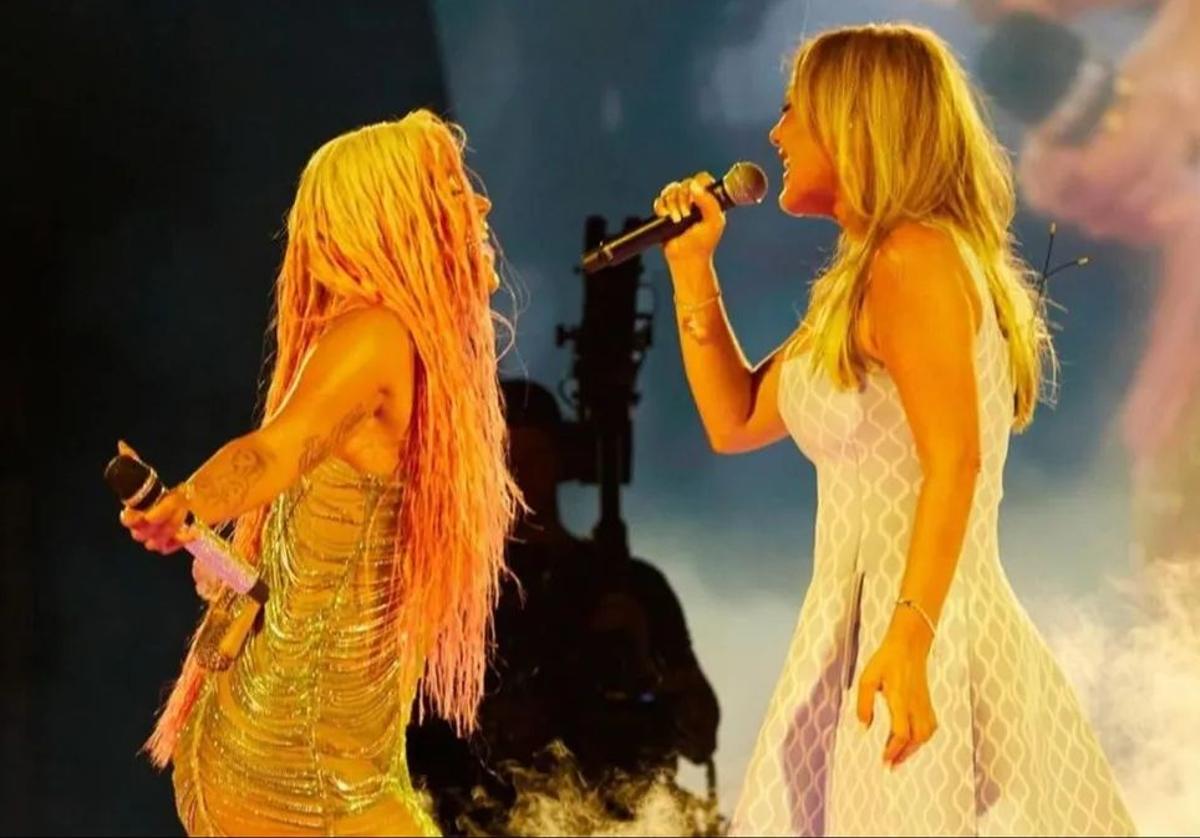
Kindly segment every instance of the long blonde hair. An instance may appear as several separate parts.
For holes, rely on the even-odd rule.
[[[814,284],[805,323],[813,363],[846,388],[860,385],[870,367],[855,327],[863,307],[870,260],[887,235],[907,220],[948,225],[970,249],[984,272],[1001,329],[1007,340],[1014,393],[1014,428],[1021,429],[1030,423],[1043,388],[1043,368],[1054,371],[1054,355],[1049,333],[1027,269],[1016,255],[1009,229],[1016,207],[1011,162],[984,119],[966,75],[945,43],[930,31],[910,24],[857,26],[827,31],[804,43],[796,53],[789,100],[833,162],[841,197],[848,210],[865,222],[865,235],[841,235],[831,264]]]
[[[405,483],[399,511],[391,593],[404,654],[426,654],[421,700],[462,731],[471,730],[480,698],[506,539],[521,498],[507,465],[507,434],[498,380],[494,322],[488,301],[492,276],[480,247],[484,228],[462,158],[465,139],[462,130],[421,109],[399,120],[367,126],[335,138],[320,148],[305,166],[287,224],[287,247],[276,285],[275,356],[264,406],[264,424],[280,409],[307,353],[333,319],[356,306],[382,306],[396,313],[410,330],[417,356],[413,415],[397,474]],[[158,764],[168,761],[203,675],[191,653],[148,747]],[[267,507],[243,515],[237,522],[233,544],[242,555],[257,563]]]

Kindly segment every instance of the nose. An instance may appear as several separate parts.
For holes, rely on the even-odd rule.
[[[489,214],[493,206],[492,202],[485,196],[477,194],[476,199],[478,211],[482,217],[486,218]]]
[[[780,146],[779,137],[779,133],[782,120],[781,118],[772,128],[769,133],[769,140],[773,146],[778,147]]]

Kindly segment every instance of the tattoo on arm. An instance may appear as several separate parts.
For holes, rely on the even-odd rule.
[[[263,454],[251,445],[241,442],[234,442],[210,467],[199,472],[191,482],[193,499],[205,507],[214,507],[224,509],[240,507],[255,481],[266,471],[267,463]]]
[[[247,502],[258,503],[264,492],[264,483],[271,485],[281,477],[280,462],[272,449],[257,443],[253,434],[233,441],[224,446],[186,482],[185,490],[189,506],[200,519],[211,524],[229,520],[244,512]],[[370,412],[360,403],[347,412],[327,433],[310,437],[302,446],[298,463],[300,474],[306,473],[337,449]]]
[[[368,416],[368,410],[361,404],[356,405],[334,425],[327,434],[310,436],[304,443],[299,462],[300,474],[306,473],[316,466],[343,444],[359,423]]]

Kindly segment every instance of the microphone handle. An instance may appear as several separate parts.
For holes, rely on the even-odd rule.
[[[694,207],[690,214],[677,222],[668,216],[656,217],[627,231],[616,237],[602,243],[584,255],[582,263],[582,270],[588,274],[624,263],[645,250],[671,240],[701,220],[701,212]],[[735,205],[729,198],[721,182],[717,181],[709,187],[724,211]]]
[[[184,548],[196,558],[202,566],[237,593],[247,595],[261,606],[267,602],[269,592],[266,583],[259,577],[258,570],[236,555],[228,542],[189,513],[185,522],[196,534],[196,538],[183,544]]]
[[[202,566],[235,592],[248,596],[261,606],[267,602],[269,592],[267,585],[259,576],[258,570],[235,553],[229,543],[206,525],[196,519],[189,510],[184,523],[195,532],[197,537],[182,546],[200,562]],[[135,460],[137,467],[145,470],[145,481],[132,497],[123,497],[122,486],[115,474],[119,461],[129,464],[132,459],[121,456],[113,460],[106,472],[106,478],[122,502],[141,512],[150,509],[168,491],[157,473],[145,464]]]
[[[258,571],[238,556],[227,542],[188,512],[184,523],[195,531],[197,537],[184,545],[202,566],[224,583],[214,600],[210,602],[192,645],[192,652],[202,667],[210,672],[229,669],[260,621],[268,595],[267,585],[258,576]],[[105,479],[120,501],[131,508],[144,512],[160,500],[167,490],[155,471],[136,458],[121,454],[114,458],[105,469]]]

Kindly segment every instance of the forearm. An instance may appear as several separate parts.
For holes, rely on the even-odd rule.
[[[184,486],[188,507],[197,518],[206,523],[224,522],[270,502],[299,478],[340,448],[353,431],[372,413],[378,400],[376,393],[367,400],[341,405],[339,416],[332,407],[323,408],[319,402],[293,416],[269,423],[262,428],[226,444],[192,475]]]
[[[923,609],[933,623],[937,624],[960,557],[972,506],[978,470],[971,458],[965,458],[931,471],[923,482],[915,511],[914,526],[905,569],[897,599],[909,599]],[[895,614],[900,627],[914,629],[924,638],[928,629],[911,609],[899,608]]]
[[[733,333],[721,299],[713,299],[720,291],[711,261],[671,265],[677,303],[677,324],[686,376],[709,440],[716,447],[746,421],[752,407],[752,376],[750,367]]]
[[[1142,36],[1130,49],[1123,63],[1123,73],[1137,83],[1164,84],[1176,88],[1172,93],[1178,97],[1181,93],[1184,102],[1190,102],[1191,106],[1178,114],[1180,120],[1196,128],[1197,118],[1195,96],[1196,79],[1200,72],[1200,52],[1195,47],[1200,41],[1200,4],[1192,0],[1163,0],[1154,18]]]
[[[1189,389],[1196,386],[1197,358],[1200,353],[1200,340],[1196,337],[1200,329],[1200,262],[1196,259],[1200,238],[1200,226],[1195,226],[1196,234],[1180,236],[1165,244],[1160,278],[1145,345],[1137,376],[1141,380],[1156,380],[1167,386],[1173,385]]]
[[[182,487],[187,506],[194,516],[206,524],[214,525],[232,520],[246,512],[268,503],[294,481],[298,472],[296,462],[289,463],[268,444],[259,430],[228,442],[194,472]]]
[[[1200,5],[1193,0],[1161,0],[1157,14],[1140,46],[1144,49],[1152,49],[1167,43],[1186,45],[1194,45],[1200,36]]]
[[[1179,324],[1185,324],[1182,333],[1196,335],[1196,325],[1200,323],[1200,198],[1195,203],[1194,220],[1176,230],[1175,235],[1164,243],[1158,284],[1150,320],[1149,340],[1153,343],[1159,335],[1170,335],[1179,330]],[[1194,351],[1196,347],[1181,344],[1170,347],[1167,351]]]

